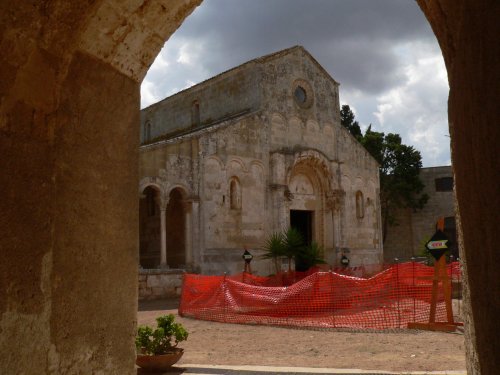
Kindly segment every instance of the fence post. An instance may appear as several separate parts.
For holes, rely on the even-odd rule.
[[[222,289],[223,293],[224,308],[223,310],[224,322],[227,322],[227,294],[226,296],[227,289],[226,278],[227,274],[228,273],[224,272],[223,285]]]
[[[334,289],[333,280],[334,280],[333,273],[331,267],[330,268],[329,272],[331,289],[331,294],[332,312],[331,310],[332,316],[332,320],[333,328],[336,328],[335,317],[335,310],[334,305],[335,307]]]
[[[401,328],[401,321],[400,302],[400,296],[399,275],[399,266],[398,262],[399,260],[400,259],[396,258],[393,260],[395,261],[396,271],[396,294],[397,302],[398,322],[398,328]]]
[[[450,286],[451,294],[452,308],[452,312],[453,310],[453,303],[454,289],[453,276],[454,256],[452,255],[450,255]]]
[[[411,258],[412,264],[412,286],[413,306],[413,321],[415,324],[416,318],[416,295],[415,297],[416,292],[415,275],[415,257],[412,256]]]

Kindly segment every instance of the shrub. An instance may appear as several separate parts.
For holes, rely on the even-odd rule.
[[[182,325],[182,324],[174,322],[175,318],[173,314],[157,317],[157,327],[154,331],[150,326],[139,326],[135,342],[137,350],[142,354],[153,355],[160,355],[172,352],[179,342],[186,340],[188,336],[188,333]]]

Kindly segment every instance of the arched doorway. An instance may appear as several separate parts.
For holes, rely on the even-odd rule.
[[[325,225],[330,225],[331,216],[326,215],[325,202],[325,195],[329,185],[328,181],[331,177],[324,174],[329,174],[328,169],[321,160],[315,156],[303,154],[298,156],[297,162],[293,167],[289,177],[288,190],[289,225],[297,229],[301,232],[306,243],[316,242],[322,247],[333,245],[325,242]]]
[[[181,189],[175,188],[170,192],[168,204],[166,208],[166,227],[167,259],[167,265],[171,268],[186,268],[186,234],[187,236],[186,219],[187,215],[186,213],[187,205],[185,201],[184,195]]]
[[[160,207],[159,203],[160,197],[160,192],[156,187],[148,186],[143,191],[143,193],[139,201],[139,263],[142,268],[146,269],[157,268],[160,266],[161,256],[161,228]]]
[[[290,221],[290,226],[296,229],[301,233],[306,244],[309,244],[314,241],[318,242],[318,235],[315,224],[317,214],[321,209],[320,193],[317,184],[313,183],[308,175],[302,172],[292,175],[289,185],[289,190],[293,197],[289,207]]]

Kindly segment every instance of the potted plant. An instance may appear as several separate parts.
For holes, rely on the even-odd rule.
[[[174,322],[175,318],[173,314],[157,317],[157,328],[154,329],[148,326],[139,326],[135,342],[137,350],[136,364],[140,367],[146,370],[157,371],[162,371],[166,370],[178,361],[183,356],[183,349],[177,347],[178,343],[187,339],[188,333],[182,325]]]
[[[288,258],[288,272],[291,273],[291,267],[292,261],[295,261],[295,271],[306,271],[318,264],[323,264],[327,263],[322,258],[323,249],[317,243],[313,242],[307,246],[303,237],[300,231],[293,227],[289,227],[281,232],[272,233],[263,247],[264,252],[263,257],[267,259],[273,259],[277,274],[281,272],[278,265],[278,259],[282,257]]]

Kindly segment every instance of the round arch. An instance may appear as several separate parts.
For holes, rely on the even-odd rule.
[[[327,160],[319,151],[308,150],[296,154],[295,160],[293,165],[288,172],[287,178],[288,184],[289,204],[290,226],[295,227],[300,230],[308,243],[315,242],[324,248],[325,244],[325,227],[329,218],[326,214],[326,196],[331,190],[332,173]]]

